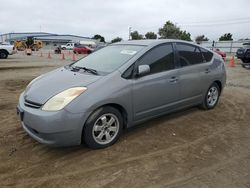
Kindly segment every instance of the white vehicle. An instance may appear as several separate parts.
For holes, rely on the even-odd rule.
[[[96,42],[92,41],[80,41],[80,44],[88,46],[92,48],[98,47],[97,46]]]
[[[75,44],[76,43],[68,43],[65,45],[61,45],[61,49],[64,50],[72,50],[74,48]]]
[[[0,59],[4,59],[8,58],[8,55],[11,55],[15,53],[14,46],[15,45],[11,45],[7,43],[0,43]]]

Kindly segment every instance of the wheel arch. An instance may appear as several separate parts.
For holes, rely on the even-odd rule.
[[[0,53],[1,51],[7,53],[9,56],[9,52],[5,49],[0,49]]]
[[[128,120],[128,114],[125,108],[121,105],[117,103],[106,103],[108,104],[104,104],[100,106],[97,108],[96,109],[96,110],[103,107],[110,106],[118,110],[121,114],[123,118],[123,128],[126,128]]]
[[[216,80],[212,83],[216,83],[219,87],[220,91],[221,94],[222,88],[222,84],[220,80]]]

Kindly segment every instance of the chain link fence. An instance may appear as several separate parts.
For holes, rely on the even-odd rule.
[[[243,47],[243,43],[247,43],[248,42],[249,44],[250,40],[242,40],[240,41],[202,41],[200,45],[203,47],[209,48],[210,49],[217,48],[227,53],[236,53],[237,49]]]

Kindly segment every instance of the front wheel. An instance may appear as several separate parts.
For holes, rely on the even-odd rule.
[[[122,131],[123,123],[123,119],[121,113],[116,109],[112,107],[108,106],[99,109],[94,112],[88,119],[84,127],[83,134],[83,140],[88,147],[95,149],[104,148],[110,146],[115,143],[118,139]]]
[[[219,84],[213,83],[209,88],[204,98],[203,102],[201,106],[202,108],[207,110],[209,109],[213,109],[217,104],[219,99],[220,93],[220,89],[218,85]]]
[[[7,59],[8,55],[8,53],[4,51],[0,51],[0,59]]]

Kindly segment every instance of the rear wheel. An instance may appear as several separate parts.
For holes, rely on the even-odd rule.
[[[118,139],[122,131],[123,123],[123,119],[121,113],[116,109],[112,107],[108,106],[99,109],[94,112],[88,119],[84,127],[83,134],[83,140],[86,144],[89,147],[95,149],[104,148],[110,146],[115,143]]]
[[[213,83],[209,88],[204,98],[203,102],[201,106],[202,108],[207,110],[209,109],[213,109],[217,104],[219,99],[220,93],[220,89],[218,85],[219,84]]]
[[[9,54],[5,51],[1,50],[0,53],[0,59],[7,59],[8,55]]]

